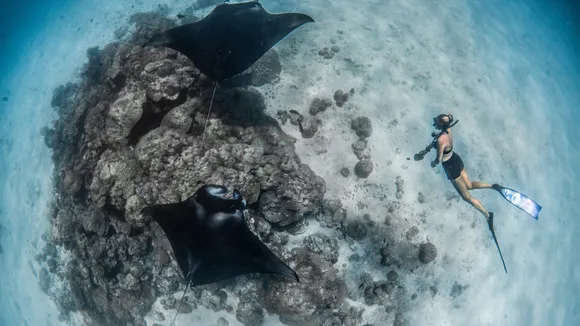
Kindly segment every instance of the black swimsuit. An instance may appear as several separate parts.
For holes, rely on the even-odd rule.
[[[464,168],[464,164],[460,156],[454,152],[450,158],[446,161],[441,163],[447,176],[449,180],[453,180],[459,177],[461,173],[461,172]],[[447,152],[444,151],[444,155],[450,153],[453,149],[451,146],[451,149]]]

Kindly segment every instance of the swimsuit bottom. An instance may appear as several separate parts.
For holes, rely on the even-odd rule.
[[[449,180],[453,180],[459,177],[461,173],[461,172],[464,168],[464,164],[460,156],[454,152],[450,158],[446,161],[442,163],[445,172]]]

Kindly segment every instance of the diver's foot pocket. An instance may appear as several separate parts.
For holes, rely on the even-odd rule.
[[[488,224],[491,231],[493,228],[493,222],[494,214],[493,212],[489,212],[489,217],[487,219]]]

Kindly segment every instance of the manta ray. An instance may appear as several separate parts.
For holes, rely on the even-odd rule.
[[[143,46],[162,46],[171,48],[185,55],[202,73],[210,78],[215,84],[208,113],[208,119],[218,83],[234,76],[246,70],[252,65],[277,43],[297,28],[309,22],[315,22],[310,16],[300,13],[286,13],[272,14],[266,11],[258,1],[237,3],[223,3],[217,6],[205,17],[198,21],[173,28],[155,35]]]
[[[151,216],[153,221],[159,225],[165,234],[172,248],[174,257],[179,267],[180,276],[188,283],[183,295],[184,297],[188,287],[212,283],[249,273],[263,273],[280,275],[299,282],[299,278],[296,272],[281,260],[253,234],[247,225],[244,213],[246,209],[246,201],[239,191],[234,189],[232,199],[226,198],[227,188],[220,185],[203,185],[194,194],[183,202],[150,206],[143,209],[142,213]]]

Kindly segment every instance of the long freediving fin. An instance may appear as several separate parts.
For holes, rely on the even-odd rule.
[[[492,188],[497,191],[509,202],[534,218],[538,221],[540,210],[541,212],[542,207],[534,201],[529,198],[523,194],[513,189],[508,188],[501,186],[497,184],[493,184]]]
[[[493,213],[490,213],[490,218],[487,220],[488,224],[490,230],[495,243],[499,253],[500,257],[502,261],[503,266],[506,273],[507,275],[507,268],[497,239],[493,226]]]

